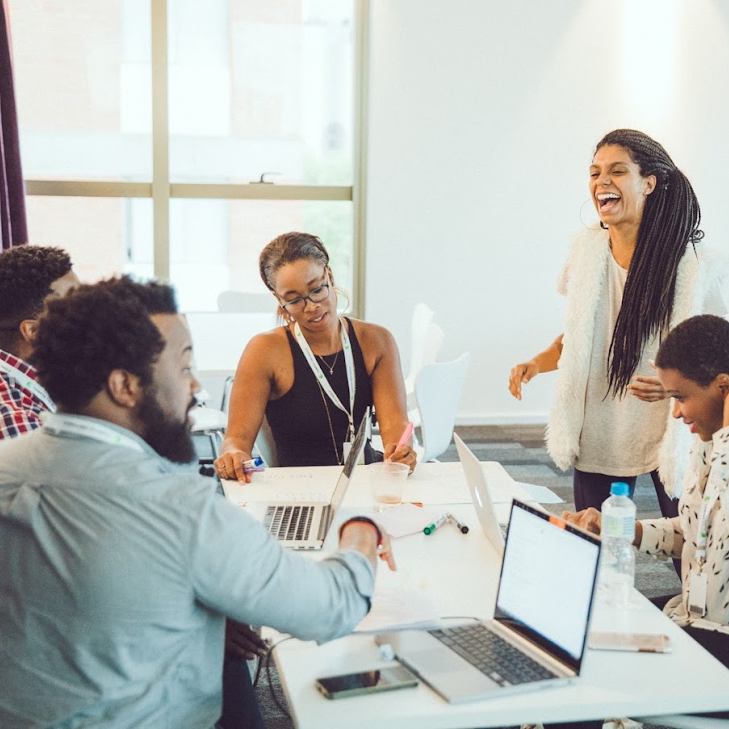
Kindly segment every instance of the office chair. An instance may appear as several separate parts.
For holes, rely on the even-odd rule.
[[[448,362],[427,364],[420,370],[415,383],[415,398],[420,416],[420,422],[424,453],[421,462],[433,461],[444,452],[451,443],[456,415],[470,359],[470,353],[464,353],[458,359]]]

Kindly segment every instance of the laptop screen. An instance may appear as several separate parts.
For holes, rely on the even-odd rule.
[[[347,485],[356,464],[364,447],[367,433],[367,424],[370,410],[368,406],[359,426],[355,438],[345,462],[341,473],[331,499],[331,519],[339,507],[346,491]]]
[[[509,626],[551,653],[578,672],[585,647],[596,579],[600,549],[600,540],[566,524],[561,520],[514,500],[512,508],[503,560],[495,613],[495,619],[506,621]]]

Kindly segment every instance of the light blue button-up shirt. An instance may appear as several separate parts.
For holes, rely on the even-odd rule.
[[[304,639],[323,641],[348,633],[366,613],[374,577],[371,565],[358,551],[341,551],[319,563],[283,549],[241,509],[215,493],[214,482],[162,458],[134,434],[103,421],[65,415],[132,439],[137,446],[112,445],[93,438],[42,429],[0,444],[0,725],[3,729],[56,725],[66,727],[210,727],[220,715],[225,615],[250,624],[264,624]],[[49,426],[60,416],[49,415]]]

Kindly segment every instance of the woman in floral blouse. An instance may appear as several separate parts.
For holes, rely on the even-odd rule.
[[[671,618],[720,661],[729,668],[729,322],[718,316],[704,315],[687,319],[672,330],[661,345],[656,360],[659,381],[673,399],[673,417],[680,418],[697,436],[693,444],[677,517],[637,521],[634,545],[642,552],[661,557],[682,559],[682,591],[680,595],[655,600]],[[591,508],[575,514],[565,513],[565,518],[591,531],[600,533],[600,512]],[[729,713],[711,715],[729,717]]]

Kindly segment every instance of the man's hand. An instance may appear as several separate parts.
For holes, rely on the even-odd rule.
[[[599,535],[601,532],[601,513],[593,507],[589,508],[576,513],[566,511],[562,513],[562,518],[566,521],[586,531]]]
[[[252,659],[256,657],[262,657],[266,655],[269,649],[268,645],[251,627],[247,625],[228,618],[226,621],[225,646],[226,652],[247,659]]]

